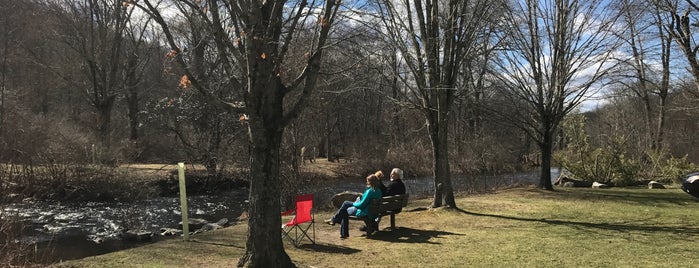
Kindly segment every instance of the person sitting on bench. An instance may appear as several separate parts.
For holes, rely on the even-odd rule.
[[[403,172],[400,168],[395,168],[391,171],[390,176],[390,181],[391,181],[387,187],[386,194],[385,192],[384,196],[389,196],[406,194],[406,189],[405,185],[402,180],[403,178]]]
[[[345,240],[349,235],[349,216],[365,217],[372,220],[378,216],[376,211],[372,211],[369,209],[371,202],[375,199],[379,199],[382,197],[382,193],[379,187],[379,180],[377,176],[372,174],[366,178],[367,188],[358,202],[345,201],[340,208],[331,219],[324,221],[332,226],[337,223],[341,223],[340,232],[340,238]]]

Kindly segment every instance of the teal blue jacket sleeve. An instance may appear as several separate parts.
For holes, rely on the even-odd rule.
[[[357,208],[362,209],[366,208],[370,203],[371,197],[373,196],[371,187],[367,187],[367,188],[363,194],[359,202],[357,202],[353,203],[353,206]]]
[[[372,200],[375,199],[380,198],[382,197],[382,193],[380,189],[375,189],[375,190],[370,187],[367,187],[367,188],[363,194],[362,197],[359,202],[357,202],[353,203],[353,206],[359,209],[363,209],[369,206]]]

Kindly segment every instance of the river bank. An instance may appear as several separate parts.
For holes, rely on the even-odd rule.
[[[298,267],[346,267],[348,263],[360,267],[392,265],[398,267],[668,267],[688,267],[695,255],[693,249],[699,239],[699,201],[678,189],[614,188],[606,189],[572,188],[557,188],[553,193],[530,187],[517,187],[486,194],[459,196],[456,201],[459,209],[426,209],[431,199],[411,199],[404,211],[396,217],[397,230],[393,232],[383,229],[374,236],[366,237],[358,230],[359,222],[351,221],[349,239],[338,239],[339,227],[325,225],[319,220],[329,217],[333,211],[323,210],[316,213],[316,244],[306,243],[297,248],[285,242],[286,251]],[[247,227],[245,221],[227,228],[193,236],[189,242],[176,239],[155,243],[132,249],[55,264],[54,267],[233,267],[244,251]],[[395,252],[400,252],[400,258],[395,258]]]
[[[116,167],[58,165],[40,166],[5,165],[0,168],[3,175],[0,185],[4,193],[0,203],[0,241],[4,249],[11,248],[16,250],[20,262],[49,264],[57,261],[81,258],[136,247],[172,238],[162,234],[164,229],[181,229],[180,223],[181,219],[177,173],[177,165],[155,164],[133,164]],[[185,165],[190,218],[206,221],[210,223],[221,221],[232,223],[244,212],[248,195],[245,169],[231,169],[220,176],[208,176],[203,166]],[[313,171],[307,175],[319,181],[331,181],[337,175],[329,164],[318,161],[322,164],[305,166]],[[132,234],[140,234],[135,239]]]
[[[134,165],[123,168],[132,170],[129,174],[136,174],[137,180],[142,185],[140,190],[161,193],[151,197],[130,200],[58,202],[30,199],[3,205],[0,210],[2,219],[13,222],[19,244],[33,249],[33,256],[27,257],[33,261],[46,264],[64,260],[75,259],[142,246],[171,238],[159,235],[162,228],[179,228],[180,214],[177,181],[173,176],[175,165]],[[215,180],[207,181],[201,177],[191,176],[197,172],[196,168],[189,168],[187,175],[188,181],[199,187],[199,191],[190,191],[191,183],[187,185],[189,196],[189,218],[198,218],[212,223],[223,219],[234,225],[244,211],[248,192],[244,186],[229,185],[225,190],[207,191],[206,189],[217,186]],[[330,209],[330,198],[336,193],[344,191],[362,191],[364,187],[363,177],[358,175],[350,176],[336,170],[348,167],[346,163],[338,163],[318,161],[314,164],[308,164],[304,166],[307,177],[296,178],[293,191],[297,193],[314,193],[319,209]],[[489,191],[498,188],[529,184],[536,181],[538,174],[534,172],[471,177],[459,176],[453,177],[456,193],[465,194]],[[405,177],[408,192],[414,198],[429,197],[433,192],[433,182],[431,177]],[[148,239],[124,240],[124,234],[128,231],[150,234]],[[157,190],[145,189],[149,187],[158,187]]]

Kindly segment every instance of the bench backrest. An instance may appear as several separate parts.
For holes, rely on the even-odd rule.
[[[406,206],[408,202],[408,194],[399,195],[389,196],[378,199],[373,200],[370,206],[372,211],[377,211],[379,215],[384,215],[390,212],[394,212]]]

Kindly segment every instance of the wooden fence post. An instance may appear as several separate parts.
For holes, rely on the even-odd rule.
[[[178,165],[179,184],[180,194],[181,209],[182,223],[184,241],[188,241],[189,237],[188,214],[187,201],[186,188],[185,179],[185,175],[184,171],[185,167],[183,162],[179,162]]]

